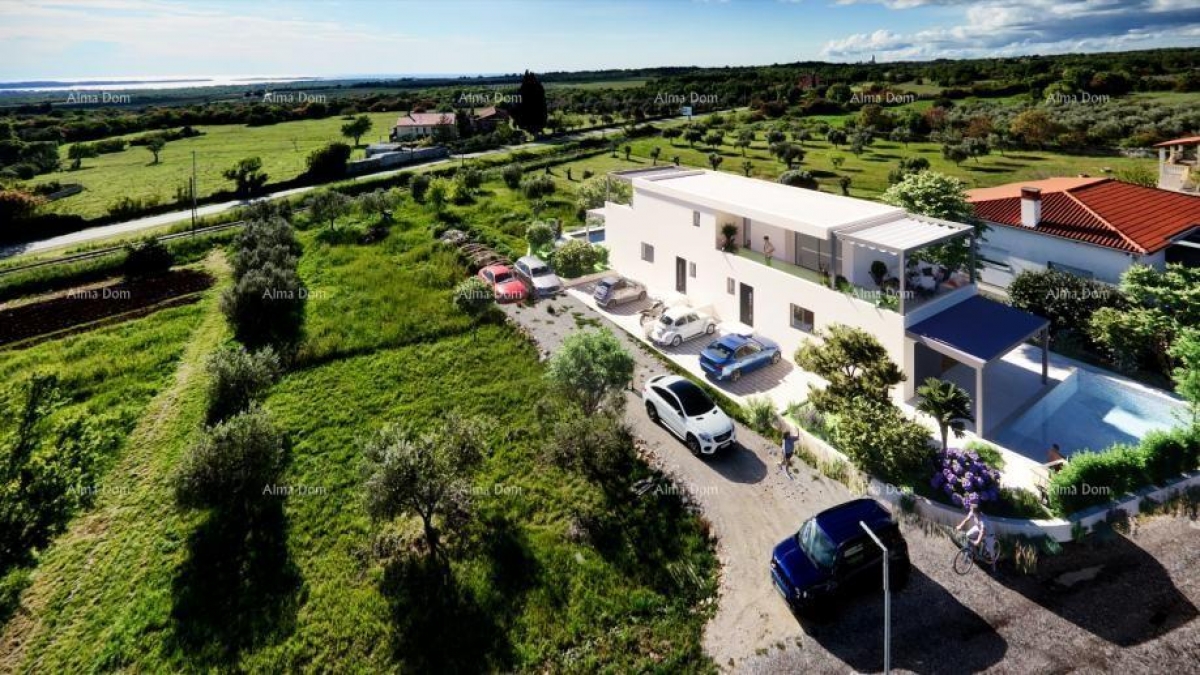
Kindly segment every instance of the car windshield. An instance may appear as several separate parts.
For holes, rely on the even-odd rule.
[[[680,381],[674,383],[669,387],[679,399],[687,416],[692,417],[706,414],[715,408],[714,403],[700,388],[687,381]]]
[[[669,315],[665,314],[659,318],[659,322],[665,326],[669,327],[674,325],[674,319]]]
[[[536,277],[545,276],[551,274],[550,268],[546,266],[539,266],[531,268],[530,274]]]
[[[497,283],[501,283],[507,281],[513,277],[510,272],[506,270],[495,272],[494,277],[494,281]]]
[[[708,349],[722,359],[726,359],[732,355],[733,351],[732,349],[723,344],[718,342],[710,345]]]
[[[797,535],[799,545],[813,562],[822,568],[831,568],[834,564],[836,553],[836,547],[823,530],[819,527],[813,518],[806,522]]]

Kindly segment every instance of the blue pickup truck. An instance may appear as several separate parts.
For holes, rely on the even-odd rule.
[[[890,513],[874,500],[863,498],[847,502],[821,512],[804,522],[797,533],[777,545],[771,556],[770,571],[774,584],[795,613],[806,614],[830,610],[836,605],[841,594],[854,589],[880,587],[882,580],[882,553],[859,524],[864,522],[890,551],[889,572],[892,589],[900,589],[906,584],[911,570],[906,543]]]

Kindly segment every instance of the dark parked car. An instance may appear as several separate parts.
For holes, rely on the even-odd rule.
[[[773,341],[758,335],[730,334],[722,337],[708,345],[701,354],[700,365],[704,372],[715,379],[737,382],[743,373],[780,362],[781,354],[779,345]]]
[[[806,521],[797,533],[776,546],[772,554],[770,570],[774,584],[794,611],[804,614],[833,609],[844,593],[855,589],[878,588],[882,582],[882,552],[861,527],[860,522],[865,523],[890,551],[889,573],[892,588],[898,590],[906,584],[911,569],[906,543],[890,513],[873,499],[863,498],[847,502],[821,512]]]

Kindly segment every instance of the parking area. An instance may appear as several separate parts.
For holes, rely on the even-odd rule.
[[[1194,672],[1200,656],[1200,524],[1194,511],[1151,518],[1125,533],[1111,532],[1086,545],[1069,545],[1062,556],[1042,556],[1035,574],[1025,576],[1004,568],[996,578],[976,570],[962,577],[950,568],[956,546],[938,529],[913,520],[902,523],[914,568],[909,587],[893,596],[893,665],[896,672],[933,673],[995,672],[999,673]],[[705,632],[705,649],[725,672],[780,673],[876,672],[882,669],[882,600],[878,592],[849,598],[828,622],[801,622],[790,613],[772,585],[767,566],[772,546],[794,533],[806,517],[852,497],[847,488],[800,464],[789,477],[777,468],[778,455],[772,443],[739,424],[739,447],[707,460],[693,457],[680,441],[647,419],[636,393],[630,392],[627,420],[649,459],[689,492],[713,531],[722,568],[717,609]],[[533,306],[507,305],[503,310],[533,337],[545,357],[553,353],[565,337],[581,329],[636,317],[636,306],[599,314],[574,292]],[[651,376],[662,372],[663,364],[628,332],[616,331],[635,357],[635,391]]]

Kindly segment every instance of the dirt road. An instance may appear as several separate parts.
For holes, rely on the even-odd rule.
[[[893,596],[893,668],[898,672],[935,673],[981,672],[1042,673],[1051,672],[1200,673],[1200,526],[1194,513],[1154,518],[1129,534],[1110,532],[1085,545],[1070,545],[1067,555],[1043,556],[1036,574],[1029,577],[1003,571],[995,578],[976,570],[961,577],[950,568],[955,546],[944,534],[913,521],[902,525],[914,567],[909,586]],[[722,570],[718,611],[706,629],[705,648],[718,666],[731,672],[774,673],[820,673],[871,672],[883,669],[882,602],[879,592],[848,599],[829,622],[800,622],[790,613],[770,582],[767,566],[771,548],[815,512],[852,497],[847,488],[798,463],[790,478],[777,470],[773,444],[739,424],[737,432],[743,447],[707,461],[694,458],[678,440],[646,418],[640,399],[631,392],[627,415],[635,434],[646,442],[658,465],[690,489],[717,537]],[[548,356],[569,333],[605,324],[627,344],[636,361],[634,391],[639,391],[648,376],[666,371],[657,357],[598,313],[568,296],[531,307],[508,307],[504,310],[530,333]]]

